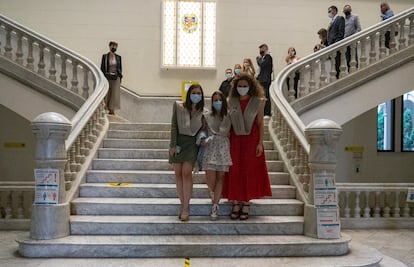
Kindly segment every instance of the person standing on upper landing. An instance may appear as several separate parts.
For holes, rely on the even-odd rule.
[[[390,9],[390,7],[388,3],[381,3],[380,6],[381,13],[381,17],[383,21],[390,18],[394,16],[394,12]],[[389,43],[390,45],[390,31],[387,31],[385,34],[385,47],[389,49],[390,48]]]
[[[112,41],[109,44],[109,52],[102,55],[101,66],[101,70],[107,79],[109,84],[109,89],[107,94],[105,98],[106,109],[108,109],[110,114],[115,116],[115,110],[120,108],[120,89],[121,81],[123,77],[122,72],[122,63],[121,56],[116,53],[118,45],[116,42]]]
[[[264,111],[264,116],[271,116],[271,106],[270,95],[269,91],[272,79],[273,65],[273,61],[272,57],[269,53],[269,50],[267,44],[263,44],[259,46],[259,50],[260,56],[257,56],[256,59],[257,63],[260,68],[260,71],[257,77],[258,80],[262,87],[264,88],[266,100]]]
[[[328,46],[333,44],[344,39],[345,29],[345,21],[344,17],[338,15],[338,10],[336,6],[330,6],[328,9],[328,16],[331,20],[328,27],[328,37],[327,35]],[[340,72],[341,56],[340,52],[338,50],[335,60],[336,76],[337,80],[339,77]]]

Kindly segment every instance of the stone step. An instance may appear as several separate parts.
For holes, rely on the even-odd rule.
[[[118,122],[120,123],[115,122],[111,122],[109,126],[109,130],[114,130],[135,131],[170,131],[171,127],[171,123],[132,123]]]
[[[168,149],[130,149],[126,148],[122,149],[116,148],[102,148],[98,150],[98,158],[103,159],[123,159],[154,158],[159,159],[164,158],[168,158]],[[265,156],[267,160],[278,160],[278,152],[275,150],[265,150]]]
[[[116,130],[109,130],[107,133],[107,138],[116,139],[164,139],[169,140],[170,136],[170,131],[136,131]]]
[[[168,163],[168,159],[95,159],[92,164],[92,168],[98,170],[159,170],[172,170],[172,165]],[[282,172],[284,169],[284,165],[283,161],[274,161],[266,160],[268,171],[273,172]]]
[[[170,141],[169,140],[161,139],[112,139],[108,138],[103,141],[103,147],[106,148],[121,148],[142,149],[168,149]],[[274,145],[272,141],[265,141],[263,142],[265,150],[272,150],[274,149]]]
[[[145,130],[147,131],[141,130],[109,130],[107,134],[107,138],[116,139],[164,139],[169,140],[170,138],[170,131],[159,131]],[[270,136],[269,132],[265,132],[263,136],[264,140],[268,141],[270,140]]]
[[[231,220],[227,214],[220,214],[219,218],[215,221],[211,221],[209,215],[205,216],[193,216],[185,223],[178,220],[177,216],[70,216],[71,235],[224,235],[299,235],[303,234],[303,216],[256,216],[244,221],[236,220]]]
[[[176,185],[172,183],[166,184],[156,184],[118,183],[88,183],[80,185],[80,197],[100,197],[123,198],[177,198]],[[272,193],[272,198],[279,199],[294,199],[296,196],[296,187],[288,185],[271,185]],[[206,184],[195,184],[193,188],[192,198],[210,198]]]
[[[150,215],[173,216],[177,216],[180,204],[178,198],[85,198],[81,197],[73,200],[71,203],[71,215]],[[250,212],[250,217],[257,216],[303,216],[303,202],[295,199],[259,199],[251,201]],[[209,216],[211,207],[211,200],[206,198],[192,198],[190,202],[190,216]],[[230,214],[232,208],[230,203],[223,199],[220,203],[220,214]]]
[[[73,235],[66,237],[49,240],[33,240],[28,237],[20,237],[17,241],[19,245],[19,253],[24,257],[31,257],[35,258],[42,257],[71,258],[170,258],[178,257],[182,258],[215,257],[231,257],[235,258],[244,257],[273,257],[294,256],[298,257],[319,256],[336,256],[348,254],[348,244],[352,238],[345,235],[339,239],[329,240],[316,239],[299,235],[223,235],[161,235],[157,236],[149,235],[103,235],[79,236]],[[330,266],[336,265],[332,261]],[[259,266],[254,264],[250,266]]]
[[[167,171],[141,170],[90,170],[87,172],[86,183],[117,183],[121,182],[126,183],[152,183],[156,184],[171,183],[175,183],[175,173],[171,170]],[[285,185],[289,184],[289,174],[284,172],[269,172],[270,183],[276,185]],[[204,172],[201,172],[193,174],[193,180],[194,184],[206,183],[205,174]]]

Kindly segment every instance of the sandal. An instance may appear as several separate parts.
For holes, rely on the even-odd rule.
[[[241,210],[240,211],[240,217],[239,215],[240,220],[247,220],[249,218],[249,214],[250,204],[243,204],[243,206]],[[247,207],[247,209],[244,208]]]
[[[239,204],[233,204],[232,209],[232,213],[231,211],[230,218],[233,220],[235,220],[239,218],[241,209],[241,205]]]

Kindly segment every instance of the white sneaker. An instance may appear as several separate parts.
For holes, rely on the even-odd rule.
[[[211,210],[211,215],[210,213],[211,220],[217,220],[218,216],[219,205],[217,204],[213,204]]]

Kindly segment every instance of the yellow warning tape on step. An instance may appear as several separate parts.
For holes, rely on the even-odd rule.
[[[190,258],[186,257],[188,258],[185,258],[184,265],[184,267],[190,267]]]
[[[132,183],[107,183],[106,186],[113,187],[128,187],[132,186]]]

